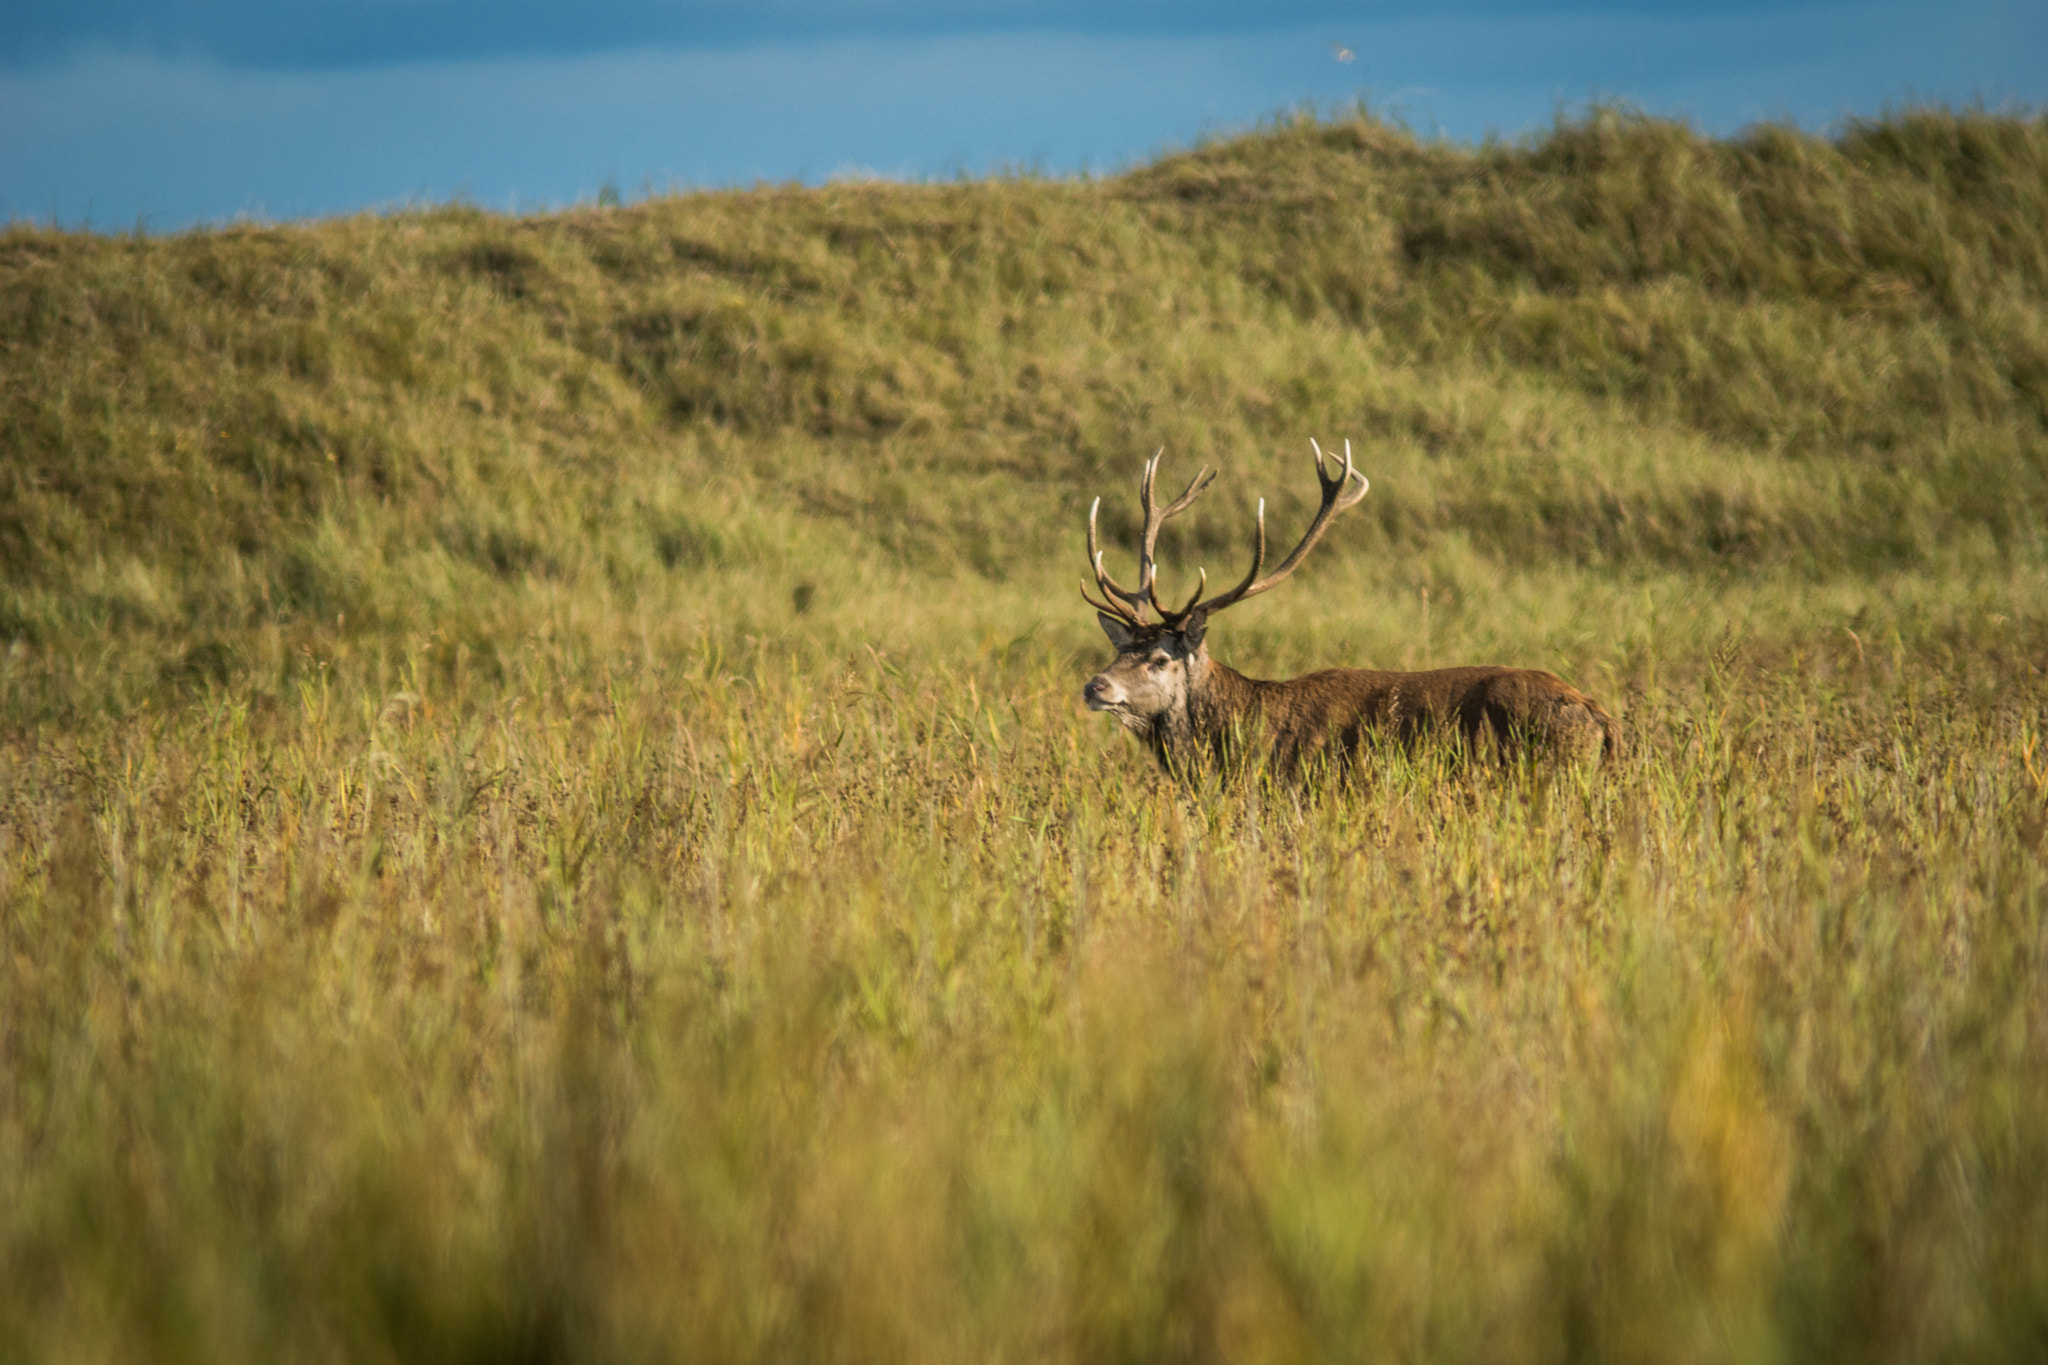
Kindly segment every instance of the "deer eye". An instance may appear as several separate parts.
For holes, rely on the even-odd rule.
[[[1151,656],[1147,661],[1149,666],[1154,669],[1165,668],[1171,661],[1171,656],[1162,653]]]

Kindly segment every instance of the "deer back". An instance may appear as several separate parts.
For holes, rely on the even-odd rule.
[[[1258,709],[1271,740],[1273,757],[1284,767],[1293,767],[1321,750],[1347,757],[1372,738],[1412,744],[1432,736],[1457,740],[1473,751],[1511,755],[1533,751],[1571,758],[1614,755],[1618,750],[1619,730],[1605,709],[1552,672],[1499,666],[1471,666],[1412,672],[1336,668],[1280,682],[1256,683]]]

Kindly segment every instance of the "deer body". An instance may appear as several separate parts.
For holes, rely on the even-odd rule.
[[[1179,775],[1211,765],[1228,770],[1262,755],[1278,773],[1291,776],[1322,760],[1344,768],[1369,739],[1411,743],[1431,734],[1507,756],[1527,752],[1573,759],[1616,753],[1620,733],[1603,707],[1552,673],[1487,665],[1407,672],[1335,668],[1284,681],[1255,680],[1209,659],[1205,628],[1210,614],[1278,583],[1297,566],[1333,516],[1363,498],[1368,484],[1352,470],[1348,442],[1343,470],[1333,478],[1325,472],[1322,451],[1315,450],[1324,503],[1303,541],[1270,577],[1259,579],[1265,551],[1262,503],[1253,570],[1237,588],[1203,602],[1200,587],[1187,606],[1176,612],[1157,603],[1153,550],[1160,524],[1192,502],[1212,477],[1204,470],[1174,504],[1155,510],[1151,492],[1158,456],[1147,464],[1141,492],[1147,518],[1138,589],[1125,590],[1103,571],[1091,513],[1089,548],[1103,600],[1089,598],[1118,656],[1082,689],[1087,707],[1112,714],[1151,749],[1167,772]],[[1158,612],[1160,621],[1144,619],[1146,605]]]

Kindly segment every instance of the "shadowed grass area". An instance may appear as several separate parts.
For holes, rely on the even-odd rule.
[[[2047,686],[2048,130],[2039,119],[1914,110],[1824,140],[1767,128],[1728,141],[1601,111],[1525,147],[1450,148],[1360,117],[1292,119],[1107,180],[751,190],[512,220],[465,209],[130,240],[12,228],[0,237],[0,1360],[2011,1360],[2048,1338]],[[1217,488],[1161,540],[1168,575],[1237,572],[1260,495],[1282,539],[1308,515],[1307,435],[1352,439],[1374,488],[1289,587],[1218,619],[1211,648],[1251,674],[1494,661],[1554,668],[1623,714],[1632,743],[1609,769],[1498,768],[1390,749],[1350,788],[1172,788],[1076,698],[1107,652],[1073,589],[1089,500],[1128,555],[1139,461],[1165,442],[1168,479],[1220,461]]]

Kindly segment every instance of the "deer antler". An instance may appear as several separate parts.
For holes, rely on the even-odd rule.
[[[1259,577],[1266,551],[1263,498],[1259,505],[1253,563],[1245,578],[1236,587],[1205,601],[1200,600],[1201,587],[1186,607],[1176,612],[1160,611],[1170,626],[1197,612],[1211,614],[1272,588],[1289,576],[1299,565],[1337,515],[1358,503],[1369,491],[1369,479],[1353,467],[1350,442],[1346,439],[1343,466],[1333,477],[1326,467],[1326,456],[1311,437],[1321,495],[1321,507],[1299,543],[1269,576]],[[1345,491],[1353,478],[1360,484],[1355,493]]]
[[[1156,540],[1165,521],[1185,510],[1213,481],[1216,473],[1204,466],[1179,497],[1162,508],[1154,506],[1154,486],[1158,464],[1163,454],[1163,447],[1145,464],[1141,482],[1141,502],[1145,519],[1136,589],[1125,589],[1106,573],[1098,546],[1097,519],[1101,499],[1096,498],[1089,516],[1087,549],[1090,565],[1104,600],[1095,600],[1083,587],[1083,596],[1091,605],[1136,625],[1144,624],[1144,608],[1149,604],[1168,620],[1172,616],[1156,602]]]

